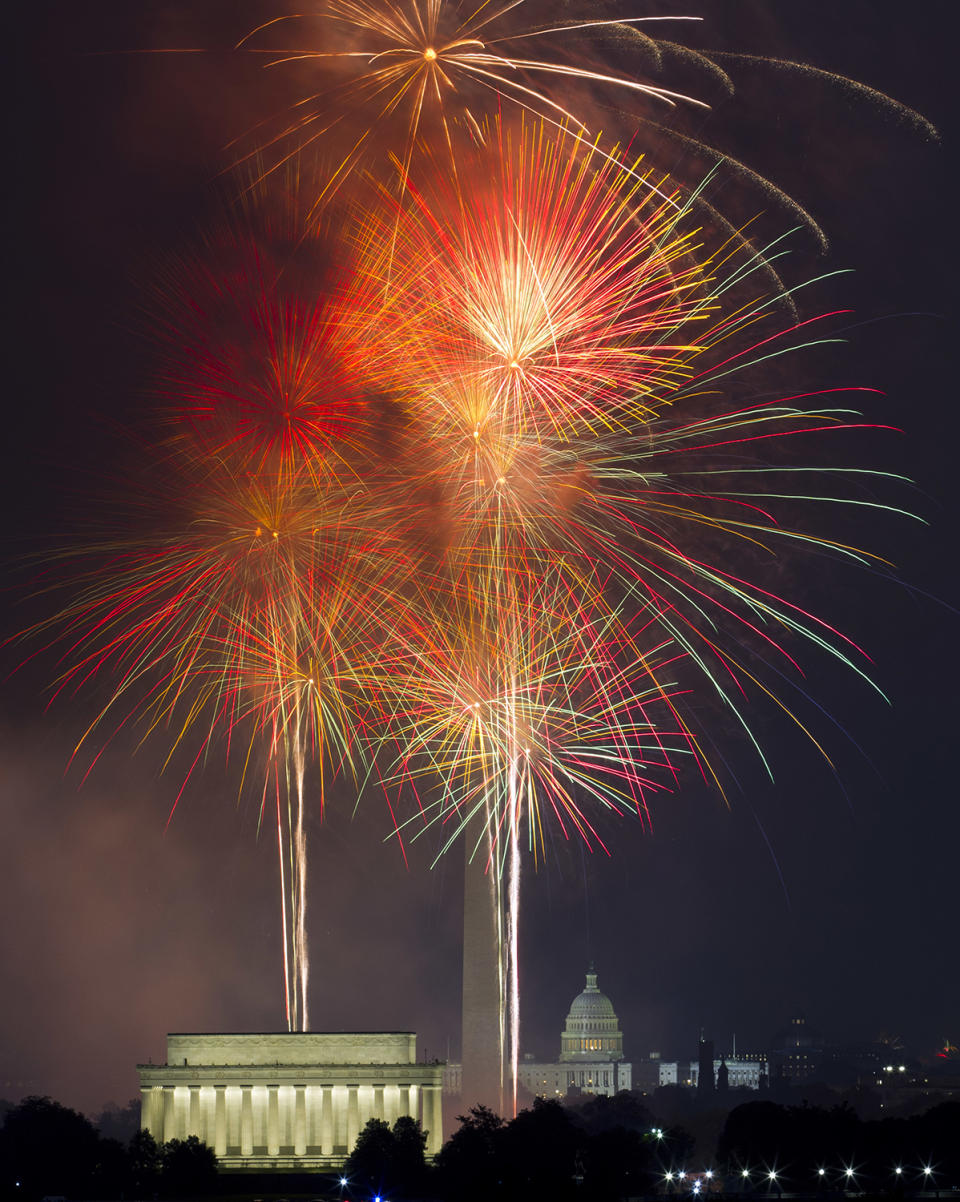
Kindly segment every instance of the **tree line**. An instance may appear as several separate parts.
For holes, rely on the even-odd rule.
[[[427,1197],[458,1202],[528,1202],[533,1198],[606,1202],[641,1196],[696,1197],[724,1192],[748,1197],[786,1192],[822,1196],[858,1193],[895,1198],[960,1185],[960,1102],[945,1102],[918,1116],[864,1121],[844,1103],[830,1108],[751,1100],[728,1113],[715,1148],[695,1150],[694,1136],[682,1127],[662,1127],[636,1095],[624,1092],[613,1098],[597,1097],[569,1106],[555,1100],[538,1100],[509,1123],[483,1107],[472,1108],[438,1154],[435,1164],[410,1177],[391,1156],[386,1124],[368,1123],[346,1167],[348,1180],[359,1188],[358,1197]]]
[[[195,1137],[158,1143],[148,1131],[138,1130],[126,1143],[101,1135],[87,1117],[46,1097],[29,1096],[8,1111],[0,1134],[0,1198],[19,1198],[27,1202],[45,1196],[112,1199],[127,1198],[196,1198],[214,1191],[217,1180],[217,1163],[214,1151]]]
[[[313,1195],[343,1199],[435,1199],[439,1202],[517,1202],[549,1197],[552,1202],[610,1202],[640,1196],[694,1197],[721,1192],[749,1196],[785,1192],[827,1197],[853,1193],[902,1198],[914,1193],[960,1186],[960,1102],[944,1102],[915,1117],[863,1120],[848,1106],[785,1105],[768,1100],[751,1100],[727,1113],[715,1147],[695,1149],[695,1137],[681,1126],[663,1127],[637,1095],[625,1092],[613,1097],[583,1098],[569,1104],[539,1099],[509,1122],[482,1106],[458,1117],[458,1126],[431,1165],[425,1156],[426,1134],[415,1119],[401,1116],[393,1125],[372,1118],[363,1129],[340,1175],[315,1174],[306,1186]],[[46,1098],[33,1097],[10,1110],[0,1134],[0,1195],[31,1200],[55,1193],[72,1198],[199,1198],[218,1189],[214,1151],[193,1137],[158,1145],[147,1131],[137,1131],[126,1144],[100,1135],[86,1118]],[[231,1191],[240,1188],[233,1173],[229,1179]]]

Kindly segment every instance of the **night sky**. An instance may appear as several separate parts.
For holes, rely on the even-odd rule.
[[[716,738],[730,769],[730,808],[691,777],[653,807],[653,834],[623,819],[610,831],[611,857],[558,843],[544,869],[525,875],[521,962],[524,1050],[553,1059],[566,1010],[592,958],[620,1017],[628,1057],[693,1055],[700,1027],[720,1045],[763,1047],[792,1011],[836,1039],[896,1034],[923,1056],[960,1031],[960,959],[957,955],[960,837],[956,780],[958,651],[956,397],[948,351],[955,338],[946,280],[956,241],[946,199],[953,3],[923,0],[911,6],[850,0],[719,0],[681,5],[640,1],[623,16],[671,12],[706,16],[703,26],[670,33],[694,46],[803,61],[850,76],[919,110],[944,132],[942,145],[868,99],[794,73],[729,62],[739,94],[699,120],[699,134],[775,180],[819,219],[832,244],[821,260],[799,239],[797,271],[856,269],[803,298],[804,313],[850,307],[846,345],[796,366],[803,385],[865,384],[886,394],[870,400],[870,420],[902,427],[903,435],[869,436],[857,446],[866,465],[909,474],[917,486],[896,496],[930,525],[871,516],[855,534],[895,562],[898,581],[800,564],[787,589],[871,650],[875,677],[893,704],[811,655],[811,690],[850,737],[824,716],[817,730],[836,759],[840,779],[771,712],[754,714],[778,778],[773,786],[719,717]],[[226,50],[273,5],[207,0],[184,3],[55,2],[17,15],[6,38],[16,90],[7,115],[8,299],[5,407],[3,635],[12,635],[38,616],[23,558],[78,537],[94,498],[144,436],[152,355],[139,312],[155,264],[189,242],[213,206],[211,181],[226,161],[223,146],[284,98],[283,86]],[[165,1032],[282,1030],[281,945],[273,839],[256,833],[257,798],[237,797],[236,776],[212,766],[192,783],[167,826],[182,775],[161,773],[165,746],[125,731],[111,742],[85,783],[69,755],[100,697],[96,690],[46,706],[55,664],[44,656],[13,672],[33,647],[5,646],[0,720],[0,1098],[43,1093],[90,1112],[136,1094],[135,1062],[163,1058]],[[311,830],[311,1016],[313,1029],[414,1029],[427,1056],[458,1056],[462,868],[456,853],[431,871],[432,845],[415,844],[405,869],[382,801],[370,793],[353,816],[353,798],[343,786]],[[204,55],[120,54],[130,49],[206,46]],[[789,225],[756,194],[739,203]]]

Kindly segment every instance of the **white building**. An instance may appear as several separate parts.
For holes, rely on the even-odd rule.
[[[611,1096],[620,1091],[631,1089],[631,1066],[624,1062],[582,1063],[576,1066],[564,1064],[524,1061],[519,1064],[518,1073],[521,1086],[535,1096],[544,1097],[564,1097],[572,1088],[587,1093]]]
[[[608,997],[597,987],[597,975],[591,963],[586,976],[585,988],[572,1001],[560,1039],[561,1049],[558,1062],[541,1063],[525,1060],[519,1064],[519,1084],[533,1095],[543,1097],[563,1097],[570,1089],[578,1089],[586,1093],[609,1096],[631,1088],[631,1065],[623,1060],[623,1038],[616,1013]]]
[[[721,1064],[725,1064],[728,1072],[728,1088],[746,1088],[758,1090],[760,1086],[760,1077],[767,1072],[766,1062],[759,1060],[744,1060],[735,1058],[713,1059],[714,1082],[718,1081],[718,1074]],[[696,1087],[699,1079],[699,1065],[698,1061],[680,1062],[659,1061],[659,1086],[676,1085]]]
[[[169,1034],[166,1065],[138,1065],[141,1090],[141,1124],[158,1142],[195,1135],[214,1149],[222,1168],[285,1171],[331,1167],[343,1163],[368,1119],[379,1118],[391,1124],[403,1114],[419,1119],[427,1135],[427,1154],[434,1155],[442,1144],[442,1063],[416,1063],[416,1035],[400,1033]]]
[[[537,1062],[528,1056],[518,1064],[518,1083],[521,1088],[538,1097],[564,1097],[570,1089],[609,1096],[631,1088],[631,1065],[623,1060],[623,1037],[616,1014],[608,997],[598,989],[596,972],[590,964],[584,990],[573,999],[560,1037],[561,1049],[558,1062]],[[460,1094],[462,1077],[460,1064],[447,1063],[443,1071],[443,1086],[445,1093]]]

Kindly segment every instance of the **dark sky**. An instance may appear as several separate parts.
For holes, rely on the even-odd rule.
[[[865,537],[894,561],[903,586],[863,574],[802,575],[794,589],[869,648],[890,707],[851,679],[815,664],[812,689],[862,749],[862,754],[824,717],[821,732],[840,765],[840,781],[772,715],[756,714],[778,780],[767,783],[742,743],[721,747],[738,781],[729,808],[693,781],[655,806],[653,834],[622,821],[612,835],[613,857],[560,845],[544,870],[525,875],[522,966],[524,1048],[547,1058],[556,1054],[563,1017],[591,956],[620,1015],[629,1056],[691,1054],[701,1025],[720,1043],[762,1046],[792,1009],[837,1039],[897,1032],[920,1054],[960,1031],[960,957],[956,956],[960,837],[955,766],[958,625],[957,604],[957,401],[946,349],[956,340],[947,286],[955,222],[945,203],[946,150],[876,102],[820,80],[739,64],[737,97],[705,119],[700,132],[778,182],[821,220],[832,246],[810,271],[852,266],[856,273],[819,289],[816,305],[857,310],[847,347],[814,361],[810,371],[883,390],[870,419],[900,425],[905,435],[865,444],[870,464],[909,474],[917,483],[907,502],[930,526],[871,518]],[[121,431],[142,429],[150,358],[133,315],[155,262],[180,247],[206,215],[224,144],[276,100],[253,65],[224,53],[184,56],[117,53],[148,47],[228,47],[263,11],[256,3],[54,2],[18,16],[7,40],[16,85],[5,152],[10,196],[4,495],[7,562],[3,633],[12,633],[36,616],[18,558],[70,538],[99,483],[115,469]],[[256,801],[237,797],[234,779],[213,767],[191,787],[165,830],[179,778],[160,774],[164,747],[117,737],[84,785],[67,760],[94,703],[91,696],[43,707],[55,665],[44,659],[5,679],[0,698],[0,1098],[42,1092],[89,1111],[136,1093],[135,1062],[163,1056],[165,1031],[282,1028],[279,922],[273,841],[256,836]],[[426,845],[403,868],[383,804],[371,796],[351,821],[352,797],[342,795],[311,831],[310,935],[314,1029],[415,1029],[429,1056],[458,1052],[460,872],[457,855],[430,871]],[[684,34],[692,45],[798,60],[851,76],[922,111],[949,142],[952,2],[923,0],[912,6],[854,0],[717,0],[623,11],[704,14],[704,27]],[[1,666],[9,674],[25,652],[7,646]]]

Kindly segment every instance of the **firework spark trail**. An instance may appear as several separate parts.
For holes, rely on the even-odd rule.
[[[306,913],[307,849],[304,822],[305,813],[304,800],[305,753],[297,738],[294,763],[296,776],[296,820],[293,847],[297,868],[297,878],[296,893],[298,902],[295,941],[297,956],[296,976],[300,992],[300,1003],[302,1019],[302,1030],[309,1030],[308,1003],[309,963],[306,935]]]

